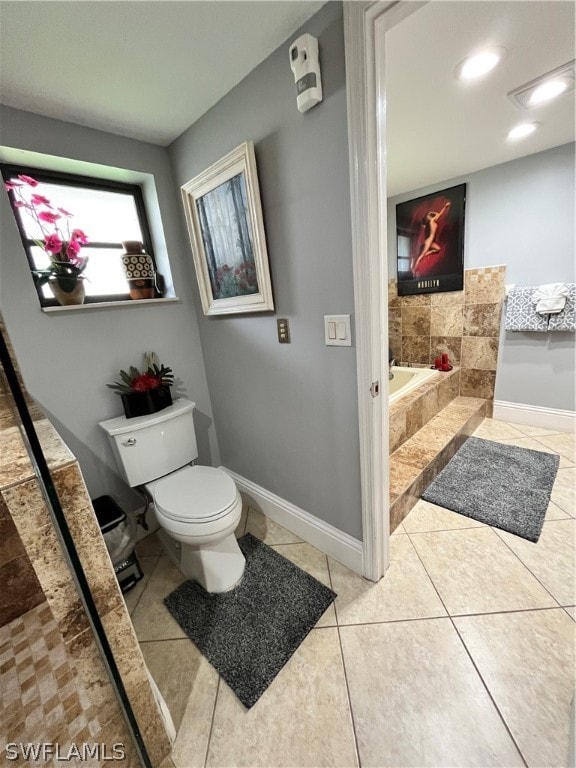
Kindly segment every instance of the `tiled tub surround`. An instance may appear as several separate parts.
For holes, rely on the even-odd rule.
[[[0,755],[6,742],[61,738],[63,745],[71,739],[110,744],[122,741],[126,746],[125,766],[138,766],[134,748],[69,569],[65,561],[45,502],[21,436],[3,372],[0,367],[1,418],[0,423],[0,575],[3,587],[0,603],[0,673],[4,707],[8,701],[3,692],[21,690],[23,709],[11,707],[0,720],[8,730],[1,734]],[[34,425],[95,602],[152,763],[156,767],[170,751],[170,744],[151,691],[143,658],[77,462],[48,421],[41,417]],[[13,674],[32,642],[31,662]],[[44,732],[37,726],[41,710]]]
[[[461,366],[459,395],[493,399],[495,383],[502,308],[504,293],[505,265],[464,270],[464,290],[445,293],[438,293],[399,297],[397,293],[397,280],[390,280],[388,285],[389,327],[389,344],[400,365],[412,364],[432,365],[435,358],[444,352],[448,354],[453,365]]]

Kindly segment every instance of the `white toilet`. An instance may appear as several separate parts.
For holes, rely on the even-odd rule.
[[[119,467],[125,480],[131,487],[142,486],[153,501],[156,517],[161,528],[160,534],[168,554],[187,577],[196,580],[209,592],[217,593],[229,590],[239,582],[244,572],[245,560],[234,534],[241,516],[242,501],[234,482],[223,470],[204,466],[191,466],[198,454],[193,418],[195,403],[179,398],[170,406],[156,413],[128,419],[123,416],[99,423],[108,435]]]

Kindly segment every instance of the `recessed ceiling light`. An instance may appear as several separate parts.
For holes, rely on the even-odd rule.
[[[569,86],[568,81],[556,78],[557,79],[547,80],[533,90],[528,99],[528,103],[531,105],[535,105],[547,101],[560,95],[568,89]]]
[[[508,93],[508,97],[513,101],[515,105],[527,110],[545,103],[575,88],[576,73],[575,68],[575,61],[570,62],[531,81]]]
[[[478,78],[486,74],[496,67],[506,52],[504,48],[497,47],[485,50],[467,58],[456,67],[455,74],[458,79],[469,80]]]
[[[516,126],[509,131],[507,139],[512,140],[517,140],[525,137],[533,133],[536,129],[538,124],[536,123],[523,123]]]

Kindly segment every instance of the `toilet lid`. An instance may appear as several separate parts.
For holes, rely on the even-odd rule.
[[[237,490],[233,481],[224,471],[212,467],[198,466],[190,466],[154,482],[150,487],[157,510],[170,519],[182,521],[208,522],[223,516],[234,506],[237,498]]]

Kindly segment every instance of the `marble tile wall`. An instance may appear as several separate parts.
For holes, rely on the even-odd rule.
[[[436,356],[447,352],[452,363],[460,367],[460,396],[478,397],[492,400],[494,396],[500,329],[504,291],[505,265],[464,270],[464,291],[398,297],[396,280],[389,280],[389,343],[398,364],[432,365]]]
[[[73,579],[64,557],[38,482],[22,439],[5,381],[0,375],[3,385],[0,416],[0,532],[0,578],[6,575],[0,606],[2,633],[0,642],[2,691],[10,675],[10,685],[26,686],[27,709],[17,722],[10,719],[13,730],[8,741],[38,739],[36,696],[28,690],[51,690],[46,704],[40,693],[41,709],[53,725],[50,734],[59,726],[64,738],[75,729],[74,738],[87,737],[87,727],[93,741],[126,744],[127,757],[122,765],[137,766],[134,749]],[[124,685],[153,765],[159,765],[172,748],[151,690],[143,657],[108,555],[79,466],[52,426],[37,407],[33,411],[35,426],[58,496]],[[69,679],[68,671],[57,674],[50,664],[49,653],[14,683],[12,671],[30,641],[28,630],[37,635],[35,647],[44,647],[50,652],[52,643],[63,647],[73,679]],[[70,687],[69,696],[57,702],[62,686]]]

